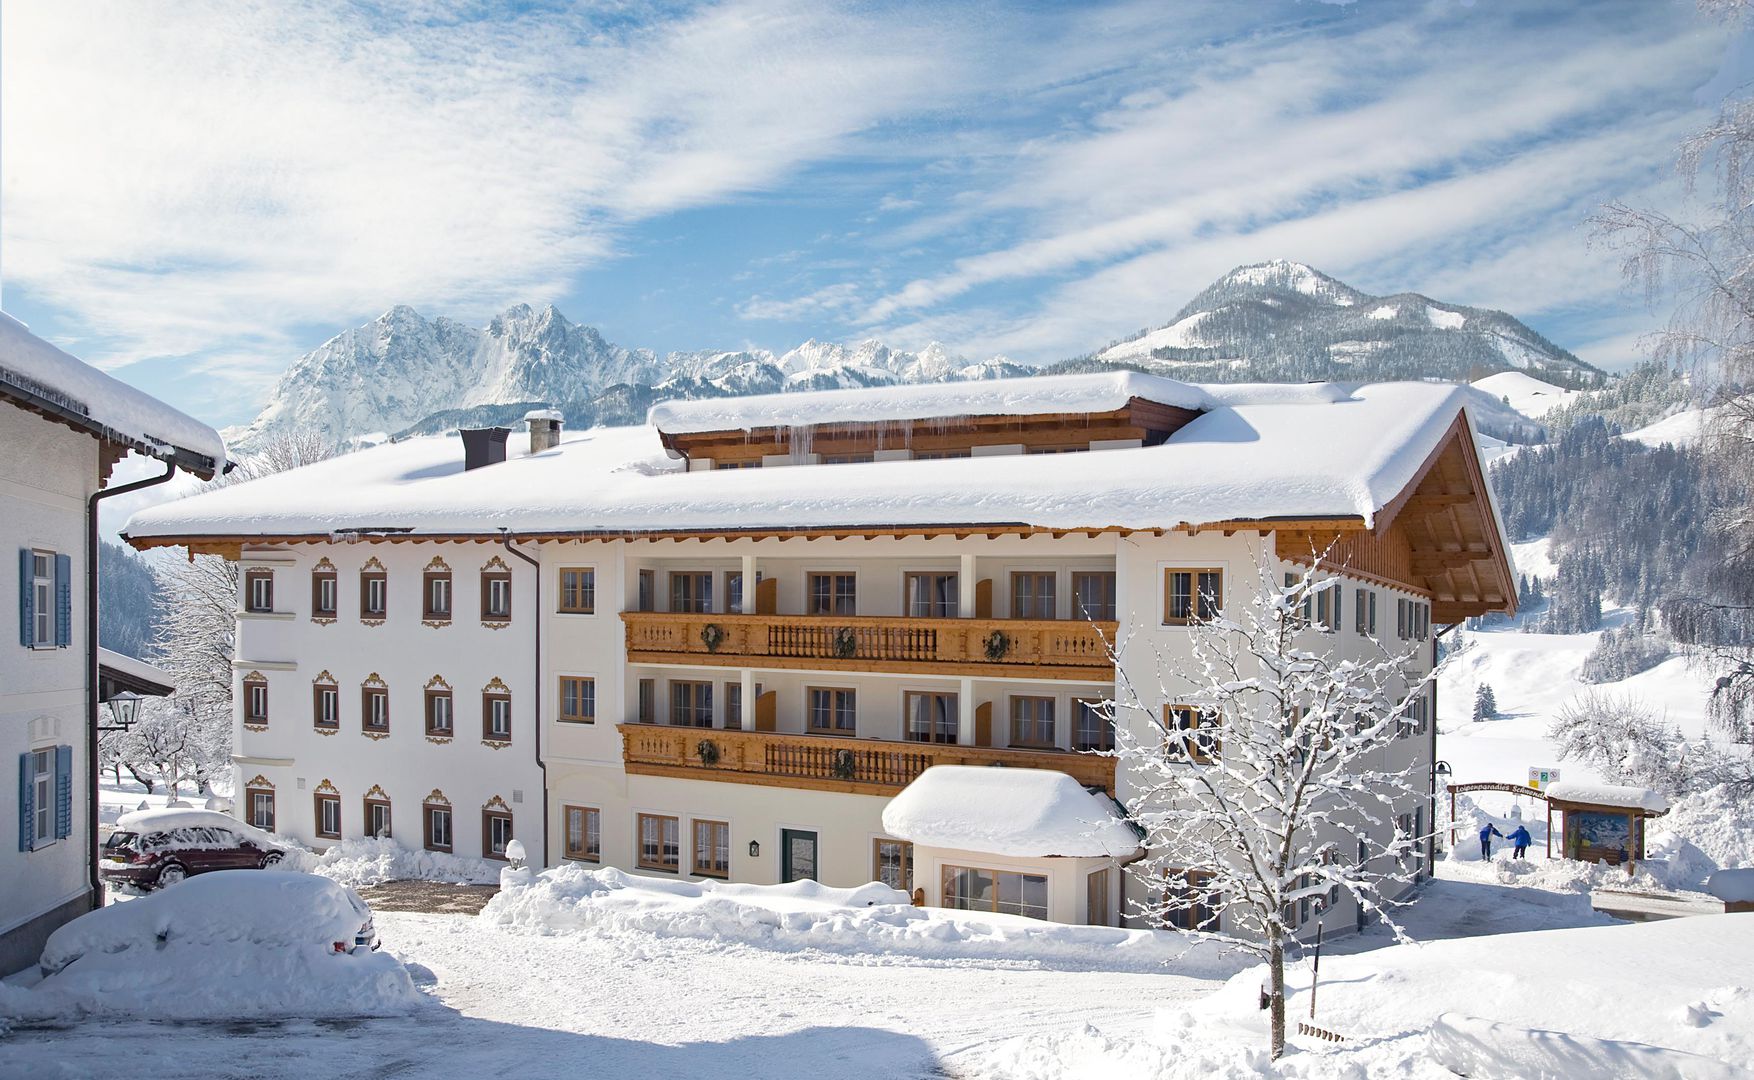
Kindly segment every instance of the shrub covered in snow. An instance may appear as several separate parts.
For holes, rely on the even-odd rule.
[[[316,875],[224,870],[200,876],[144,898],[99,909],[66,924],[48,938],[40,963],[45,976],[32,990],[0,986],[0,1015],[35,1017],[105,1012],[165,1019],[201,1019],[249,1017],[390,1015],[409,1011],[422,1000],[404,966],[389,954],[337,951],[337,943],[348,949],[370,918],[370,908],[350,889]]]

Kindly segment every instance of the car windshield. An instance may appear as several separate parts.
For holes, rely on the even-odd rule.
[[[120,848],[129,846],[137,837],[137,833],[125,831],[112,832],[105,842],[105,848]]]

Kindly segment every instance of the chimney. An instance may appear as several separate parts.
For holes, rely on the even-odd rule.
[[[461,429],[460,434],[464,443],[465,471],[473,470],[483,466],[504,462],[506,458],[506,443],[510,429],[498,427],[473,429]]]
[[[551,409],[529,411],[524,418],[529,424],[529,454],[537,454],[553,448],[558,444],[563,423],[563,415],[560,411]]]

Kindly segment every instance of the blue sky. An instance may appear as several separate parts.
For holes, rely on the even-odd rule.
[[[514,302],[549,303],[621,343],[658,349],[789,348],[809,337],[918,346],[935,339],[968,356],[1052,362],[1168,318],[1230,266],[1281,256],[1306,262],[1370,292],[1420,291],[1447,301],[1506,309],[1598,365],[1625,368],[1656,317],[1622,282],[1615,253],[1591,246],[1587,217],[1606,199],[1676,208],[1675,144],[1709,119],[1710,98],[1738,82],[1730,33],[1677,0],[1252,2],[922,5],[783,0],[719,3],[304,5],[194,3],[7,5],[0,47],[0,268],[5,308],[68,349],[217,425],[245,421],[291,358],[398,303],[479,323]]]

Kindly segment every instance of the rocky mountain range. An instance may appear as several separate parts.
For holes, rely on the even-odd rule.
[[[1302,264],[1277,261],[1237,268],[1206,289],[1162,328],[1144,331],[1090,354],[1037,369],[997,356],[975,363],[934,342],[917,352],[893,349],[874,339],[850,345],[810,340],[782,354],[756,350],[657,353],[610,343],[593,327],[572,322],[553,307],[514,306],[479,328],[442,316],[429,319],[405,305],[336,336],[291,364],[252,423],[226,435],[242,449],[279,430],[310,429],[339,444],[375,433],[394,435],[441,431],[461,425],[511,422],[533,407],[559,407],[572,427],[639,422],[653,401],[918,382],[967,380],[1128,366],[1197,381],[1279,381],[1435,378],[1465,380],[1502,370],[1522,369],[1564,386],[1595,385],[1602,374],[1503,312],[1446,304],[1413,294],[1372,297]]]

